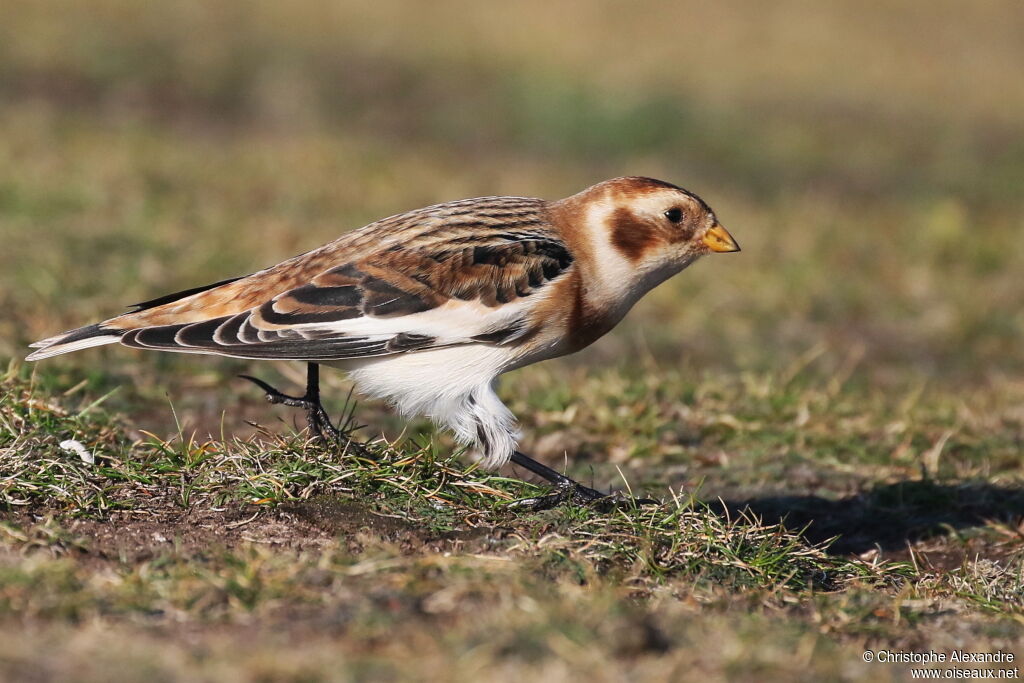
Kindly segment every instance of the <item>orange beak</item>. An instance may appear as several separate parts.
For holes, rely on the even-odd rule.
[[[707,230],[701,239],[704,245],[714,252],[721,253],[735,252],[740,251],[740,248],[728,231],[717,223]]]

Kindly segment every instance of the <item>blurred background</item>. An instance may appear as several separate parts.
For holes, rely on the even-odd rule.
[[[560,198],[610,176],[649,175],[682,185],[705,198],[743,247],[741,254],[705,259],[645,298],[617,331],[580,355],[517,372],[502,389],[532,431],[543,434],[545,409],[567,425],[604,399],[687,404],[701,387],[802,374],[864,387],[865,396],[934,391],[971,400],[1003,421],[1020,419],[1024,361],[1024,7],[1017,0],[964,2],[815,2],[629,3],[587,0],[501,3],[301,0],[149,3],[80,0],[7,3],[0,38],[0,357],[21,359],[27,342],[119,313],[135,301],[260,269],[386,215],[445,200],[495,193]],[[146,430],[173,425],[168,396],[187,425],[212,431],[244,429],[243,419],[272,420],[254,389],[228,379],[246,363],[107,348],[67,356],[39,365],[40,382],[65,391],[84,379],[93,395],[121,386],[111,404],[131,408],[131,421]],[[652,451],[686,448],[685,435],[648,444]],[[623,433],[592,449],[635,448]],[[565,452],[565,440],[544,444],[530,436],[541,451]],[[343,378],[329,380],[343,397]]]

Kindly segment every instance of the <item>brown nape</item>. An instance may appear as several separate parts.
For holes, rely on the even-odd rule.
[[[613,179],[594,186],[612,192],[621,197],[626,198],[648,194],[652,191],[670,189],[690,194],[673,184],[652,178],[635,176],[628,176]]]
[[[659,241],[657,228],[648,222],[639,218],[627,208],[621,207],[613,212],[610,218],[610,231],[612,244],[630,260],[635,262],[640,260],[648,249],[656,245]]]

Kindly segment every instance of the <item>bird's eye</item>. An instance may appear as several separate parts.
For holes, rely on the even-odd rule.
[[[678,223],[682,220],[683,216],[683,211],[679,208],[673,208],[668,210],[664,212],[665,217],[672,223]]]

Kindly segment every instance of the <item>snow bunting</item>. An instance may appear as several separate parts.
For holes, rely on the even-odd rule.
[[[582,486],[518,452],[515,419],[495,393],[496,378],[507,371],[584,348],[612,329],[642,295],[704,254],[740,250],[708,205],[694,194],[669,183],[643,177],[623,177],[602,182],[560,201],[501,196],[455,201],[403,213],[370,224],[321,247],[253,274],[179,292],[137,304],[131,312],[34,343],[30,361],[113,342],[139,348],[255,359],[304,361],[309,365],[305,396],[290,397],[255,379],[272,402],[304,407],[315,434],[337,433],[319,403],[318,363],[346,370],[362,393],[386,399],[404,415],[425,415],[451,430],[461,443],[471,446],[485,467],[498,468],[510,460],[557,484],[556,499],[591,500],[604,495]]]

